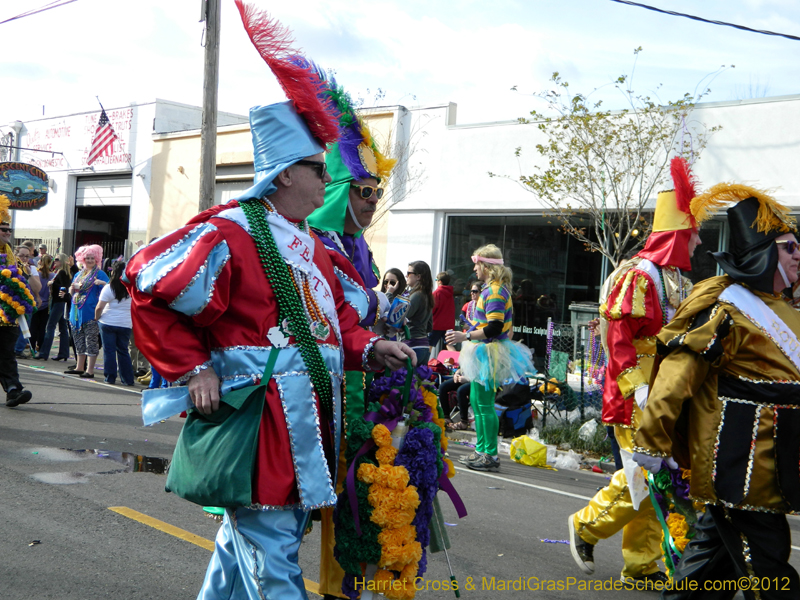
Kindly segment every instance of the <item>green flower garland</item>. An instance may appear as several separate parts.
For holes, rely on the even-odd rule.
[[[300,350],[301,356],[308,370],[312,384],[318,395],[323,413],[329,420],[333,418],[333,396],[331,379],[317,342],[310,331],[310,325],[297,289],[290,273],[290,269],[279,252],[265,216],[265,210],[259,201],[240,202],[249,225],[266,278],[273,290],[279,307],[279,320],[287,319]]]

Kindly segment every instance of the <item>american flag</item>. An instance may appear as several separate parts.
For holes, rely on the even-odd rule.
[[[87,160],[87,165],[91,165],[96,159],[103,155],[110,156],[113,154],[113,146],[114,140],[120,140],[111,125],[104,109],[102,109],[101,115],[98,124],[92,143]]]

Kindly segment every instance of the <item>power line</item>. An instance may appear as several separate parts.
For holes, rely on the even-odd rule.
[[[767,35],[783,37],[791,40],[800,41],[800,37],[792,35],[773,32],[765,30],[759,30],[740,25],[719,21],[707,19],[687,14],[660,9],[655,7],[626,0],[612,0],[610,1],[643,8],[668,15],[683,17],[702,22],[718,25],[730,27],[745,31]]]
[[[0,25],[6,23],[42,12],[68,4],[77,1],[75,0],[53,0],[53,1],[37,9],[32,9],[15,16],[2,21],[0,21]]]

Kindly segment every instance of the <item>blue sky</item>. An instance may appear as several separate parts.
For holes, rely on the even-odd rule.
[[[368,105],[429,105],[450,102],[458,103],[458,124],[515,119],[543,105],[531,95],[548,87],[549,74],[558,70],[576,92],[592,93],[611,108],[625,101],[609,83],[618,76],[632,73],[635,47],[644,47],[636,63],[633,88],[665,101],[693,92],[705,77],[725,65],[735,65],[714,78],[708,102],[800,93],[800,42],[696,22],[604,0],[510,0],[445,2],[414,0],[339,0],[317,1],[255,0],[294,31],[297,47],[323,67],[335,69],[339,82]],[[96,109],[96,94],[107,108],[160,98],[196,105],[201,104],[203,51],[199,0],[79,0],[68,5],[0,26],[3,51],[0,63],[4,92],[0,100],[0,120],[31,119],[56,116]],[[232,0],[223,0],[219,108],[225,111],[246,114],[250,106],[283,100],[282,92],[245,34]],[[793,0],[645,0],[656,7],[800,36],[800,4]],[[0,6],[0,20],[45,4],[45,0],[20,0]],[[378,88],[385,94],[375,103]]]

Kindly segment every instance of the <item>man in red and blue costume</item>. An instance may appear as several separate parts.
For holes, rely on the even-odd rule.
[[[310,231],[305,218],[323,204],[328,176],[322,151],[337,137],[336,116],[317,96],[320,86],[317,72],[285,58],[285,32],[263,15],[238,3],[247,30],[263,57],[281,62],[284,88],[292,101],[250,110],[256,172],[254,186],[229,203],[201,213],[182,228],[159,239],[134,254],[125,272],[133,300],[133,322],[139,348],[167,380],[187,384],[144,393],[143,413],[148,423],[193,406],[206,415],[218,409],[221,394],[256,384],[274,347],[279,353],[267,390],[258,439],[252,503],[226,512],[198,599],[307,599],[297,554],[310,511],[335,504],[336,461],[341,435],[343,370],[401,367],[410,354],[401,345],[381,340],[358,325],[360,317],[347,302],[323,243]],[[310,343],[297,338],[278,307],[277,293],[298,295],[312,335]],[[266,260],[289,271],[295,289],[276,291],[257,244],[270,235],[276,248]],[[325,364],[321,367],[306,363],[303,343],[315,344]],[[300,81],[311,82],[309,93],[291,86]],[[252,218],[256,210],[267,224]],[[330,409],[321,400],[331,398]]]
[[[691,258],[697,245],[701,243],[696,222],[690,210],[695,185],[685,160],[676,157],[672,162],[672,177],[676,189],[658,193],[652,231],[643,250],[619,267],[608,279],[601,297],[600,315],[607,329],[604,341],[609,352],[603,398],[602,423],[614,426],[615,438],[630,469],[639,469],[632,461],[633,440],[646,404],[656,353],[656,336],[672,318],[681,302],[691,291],[691,283],[680,271],[691,271]],[[594,573],[593,549],[596,544],[622,530],[623,580],[631,580],[639,587],[649,588],[668,579],[659,569],[656,562],[661,556],[661,529],[649,498],[644,496],[637,508],[632,498],[625,469],[615,472],[609,485],[599,491],[586,507],[569,517],[570,547],[573,558],[584,573]]]

